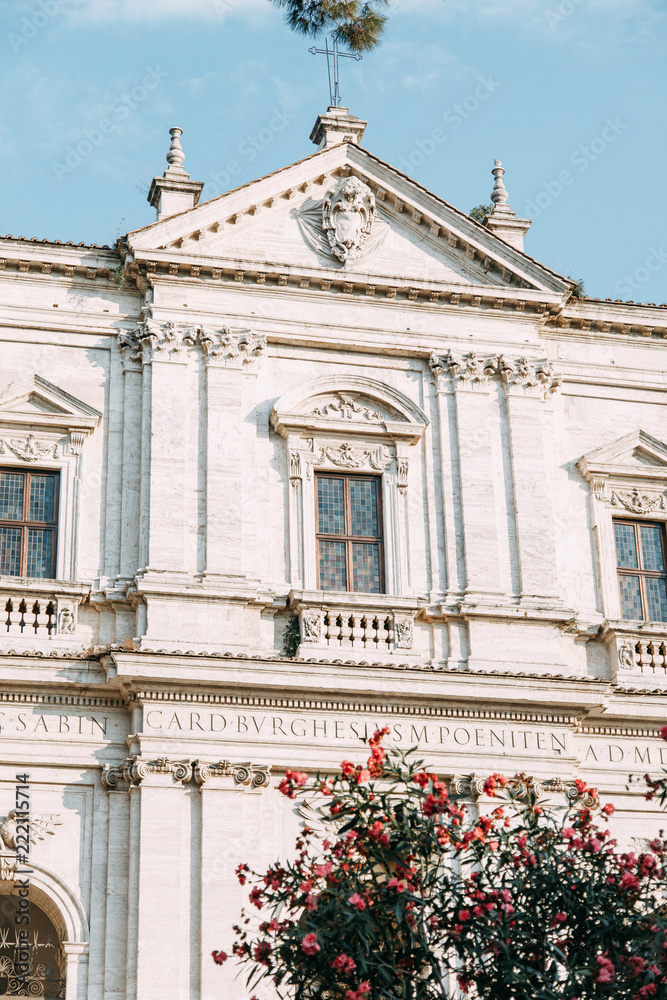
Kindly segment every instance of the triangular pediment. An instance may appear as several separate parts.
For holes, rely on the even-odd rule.
[[[37,374],[33,374],[9,384],[0,390],[0,423],[18,426],[51,428],[55,430],[69,430],[90,431],[98,424],[102,414],[97,410]]]
[[[249,184],[127,235],[128,245],[137,258],[175,274],[181,260],[187,272],[226,263],[259,274],[297,268],[326,277],[349,276],[349,280],[389,281],[393,278],[451,285],[524,289],[561,293],[567,289],[568,283],[439,198],[358,146],[342,143]],[[356,178],[372,192],[375,214],[359,256],[341,261],[329,244],[323,220],[323,202],[345,177]]]
[[[645,479],[667,478],[667,444],[640,429],[586,454],[576,463],[587,479],[597,476]]]

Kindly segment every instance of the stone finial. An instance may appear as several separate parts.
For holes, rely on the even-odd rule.
[[[166,156],[167,161],[169,165],[168,170],[173,170],[184,171],[182,165],[185,159],[185,155],[181,146],[180,137],[183,133],[182,129],[178,127],[172,127],[169,131],[172,138],[169,150]]]
[[[494,208],[484,221],[484,225],[492,232],[517,249],[523,251],[524,247],[524,237],[531,224],[532,220],[518,218],[509,203],[509,196],[504,184],[503,177],[505,171],[500,160],[494,158],[494,167],[492,171],[494,178],[494,186],[490,197],[494,204]]]
[[[500,210],[506,206],[509,210],[508,199],[508,194],[504,185],[503,176],[505,171],[500,160],[494,158],[494,167],[492,171],[494,178],[494,187],[491,195],[491,199],[494,203],[494,211]]]
[[[311,141],[318,145],[318,149],[322,150],[343,142],[359,144],[363,137],[367,122],[360,119],[349,113],[349,109],[345,107],[329,106],[325,114],[319,116],[310,134]]]
[[[153,178],[148,197],[149,203],[156,208],[157,221],[169,216],[191,209],[198,203],[204,184],[190,180],[190,176],[183,167],[185,157],[180,140],[183,130],[179,127],[173,127],[169,130],[171,137],[171,144],[166,156],[168,167],[162,176]]]

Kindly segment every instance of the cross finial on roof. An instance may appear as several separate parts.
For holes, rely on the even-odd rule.
[[[310,54],[325,54],[327,58],[327,62],[330,96],[330,106],[335,107],[340,106],[341,100],[339,85],[339,58],[349,58],[358,61],[364,57],[359,53],[353,53],[340,51],[338,47],[338,41],[334,35],[330,46],[328,37],[325,39],[325,49],[319,49],[314,46],[309,49]]]

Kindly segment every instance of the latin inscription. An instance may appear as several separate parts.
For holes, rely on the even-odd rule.
[[[127,735],[129,726],[128,716],[120,713],[75,714],[42,709],[38,711],[24,710],[14,711],[5,709],[0,711],[0,738],[47,738],[95,742],[122,742]]]

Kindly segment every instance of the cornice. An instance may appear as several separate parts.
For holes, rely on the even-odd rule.
[[[609,335],[613,341],[620,336],[635,339],[667,339],[667,304],[639,304],[607,301],[603,302],[591,302],[576,300],[570,300],[561,313],[553,313],[547,317],[543,329],[544,334],[555,333],[567,336],[592,334],[597,335]]]
[[[0,277],[4,275],[14,278],[17,274],[33,277],[37,277],[42,275],[63,278],[103,279],[116,281],[116,273],[121,263],[121,256],[111,248],[33,240],[26,240],[22,238],[0,237]]]

